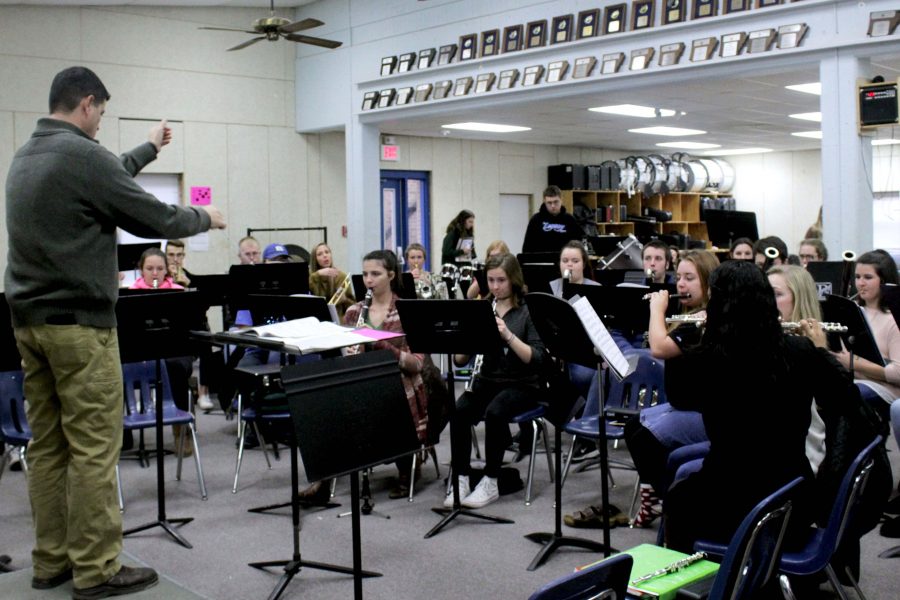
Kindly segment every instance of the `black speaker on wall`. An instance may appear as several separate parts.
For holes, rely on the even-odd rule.
[[[555,185],[564,190],[581,190],[586,189],[585,172],[585,166],[578,164],[560,164],[548,166],[548,185]]]

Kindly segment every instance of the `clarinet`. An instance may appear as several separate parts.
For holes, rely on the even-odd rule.
[[[367,289],[360,312],[356,325],[357,328],[363,327],[368,316],[369,311],[373,298],[373,294],[372,289]]]
[[[473,367],[470,375],[470,379],[466,382],[465,392],[469,392],[472,391],[475,378],[479,374],[482,367],[484,356],[483,354],[478,354],[475,358]],[[497,304],[497,300],[495,297],[492,302],[492,310],[495,317],[498,316],[496,308]]]

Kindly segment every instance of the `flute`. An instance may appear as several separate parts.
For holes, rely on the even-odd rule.
[[[692,297],[690,293],[677,293],[669,296],[669,299],[688,299]],[[642,300],[649,300],[653,294],[651,293],[643,295]]]
[[[675,323],[679,324],[692,323],[699,327],[705,325],[706,320],[706,316],[688,315],[674,315],[676,316],[666,318],[666,323],[669,324]],[[848,331],[848,327],[839,323],[829,322],[822,322],[817,324],[826,332],[844,333]],[[801,327],[800,322],[781,321],[782,330],[786,332],[793,332],[798,331]]]
[[[705,552],[698,552],[663,567],[653,572],[640,577],[631,581],[632,586],[654,578],[679,571],[698,561],[705,559],[707,555]]]

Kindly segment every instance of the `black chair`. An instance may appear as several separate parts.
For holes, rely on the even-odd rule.
[[[628,554],[619,554],[544,585],[530,596],[528,600],[561,600],[624,599],[633,562],[632,556]]]
[[[758,503],[743,520],[727,546],[710,542],[700,541],[695,544],[695,551],[703,551],[710,555],[722,556],[720,567],[707,600],[740,600],[750,598],[770,581],[778,565],[783,541],[792,507],[790,496],[803,481],[803,477],[798,477]]]

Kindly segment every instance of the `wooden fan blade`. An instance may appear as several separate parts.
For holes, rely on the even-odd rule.
[[[320,38],[302,35],[292,34],[286,34],[282,36],[291,41],[309,44],[331,49],[337,48],[342,45],[342,42]]]
[[[313,18],[308,18],[285,25],[279,27],[279,31],[285,33],[291,33],[317,27],[324,25],[324,22]]]
[[[249,30],[244,30],[232,28],[212,27],[198,27],[198,29],[205,30],[229,31],[255,34],[259,32]]]
[[[227,51],[232,51],[239,50],[245,48],[262,40],[266,40],[266,36],[261,36],[259,37],[253,38],[233,47],[227,49]]]

